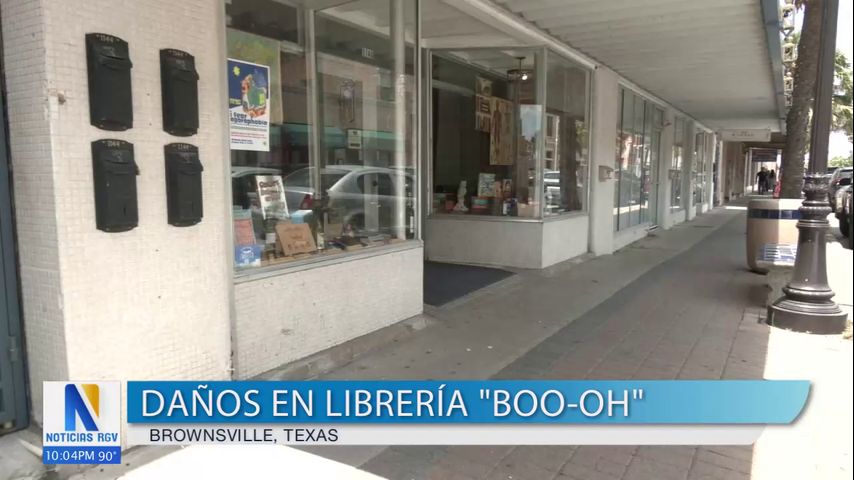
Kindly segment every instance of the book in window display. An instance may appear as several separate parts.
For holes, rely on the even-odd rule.
[[[258,196],[261,210],[264,220],[273,219],[288,219],[288,211],[283,181],[281,175],[255,175]]]

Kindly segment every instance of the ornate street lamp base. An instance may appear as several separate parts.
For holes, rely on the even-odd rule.
[[[809,175],[805,177],[804,187],[805,199],[799,209],[801,217],[797,225],[799,231],[797,255],[791,281],[782,289],[784,295],[767,308],[767,323],[776,327],[818,334],[839,334],[845,330],[847,323],[847,316],[832,300],[834,294],[827,282],[826,251],[826,232],[829,225],[826,218],[832,211],[827,201],[827,184],[821,175]]]
[[[835,303],[824,303],[820,304],[801,302],[783,297],[767,308],[767,323],[772,326],[799,332],[807,332],[815,334],[841,334],[847,326],[847,314],[840,309]]]

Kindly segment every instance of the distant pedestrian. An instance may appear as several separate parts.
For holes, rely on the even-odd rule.
[[[768,174],[767,181],[767,185],[768,191],[772,192],[773,193],[775,189],[776,185],[776,177],[775,170],[772,169]]]
[[[769,173],[767,169],[763,166],[757,174],[757,178],[758,188],[759,194],[766,194],[768,187],[768,177]]]

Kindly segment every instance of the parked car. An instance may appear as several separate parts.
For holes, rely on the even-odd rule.
[[[828,200],[834,212],[837,212],[836,194],[838,189],[843,186],[850,185],[852,177],[852,167],[842,167],[835,170],[831,176],[829,181],[828,196]]]
[[[854,186],[848,185],[838,189],[837,203],[840,207],[835,211],[836,216],[839,221],[839,227],[841,234],[849,239],[849,249],[854,238],[852,235],[852,226],[854,226],[854,218],[851,217],[854,215],[854,209],[852,209],[852,197],[854,197]]]
[[[394,207],[399,198],[395,196],[395,185],[398,180],[398,171],[392,168],[374,167],[358,165],[335,165],[320,169],[319,173],[321,196],[317,195],[311,180],[316,172],[316,167],[309,167],[296,171],[284,178],[284,187],[289,210],[313,210],[318,208],[336,212],[342,215],[342,224],[356,231],[366,231],[366,233],[392,233]],[[414,215],[413,205],[409,200],[414,193],[414,177],[408,169],[404,172],[407,233],[413,231],[410,224]],[[323,198],[322,205],[315,205],[316,198]]]

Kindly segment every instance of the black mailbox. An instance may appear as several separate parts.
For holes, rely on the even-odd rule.
[[[194,57],[183,51],[172,49],[162,49],[160,54],[163,124],[164,131],[177,136],[189,136],[197,133],[199,121],[198,116],[198,93],[197,86],[199,77],[196,71]]]
[[[120,232],[130,230],[138,225],[136,177],[139,173],[134,157],[133,145],[126,141],[110,139],[105,139],[92,142],[96,223],[98,229],[107,232]]]
[[[91,33],[86,35],[86,40],[90,113],[90,124],[105,130],[118,131],[127,130],[133,126],[133,118],[131,84],[131,72],[132,65],[129,55],[127,42],[117,37],[101,33]]]
[[[203,216],[201,175],[204,168],[199,159],[198,150],[195,146],[183,143],[174,143],[165,146],[166,187],[167,197],[168,223],[174,226],[189,226],[199,223]]]

